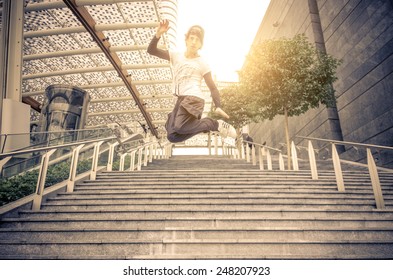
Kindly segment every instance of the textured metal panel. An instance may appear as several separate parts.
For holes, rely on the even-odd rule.
[[[38,36],[26,36],[23,49],[24,55],[43,54],[45,58],[33,58],[23,61],[23,78],[22,89],[25,97],[30,95],[39,102],[43,101],[42,94],[47,86],[54,84],[65,84],[85,88],[96,103],[90,104],[88,111],[87,126],[98,126],[113,122],[145,122],[142,113],[113,114],[89,117],[89,113],[98,112],[115,112],[138,109],[134,101],[123,101],[99,102],[103,98],[107,99],[132,95],[123,84],[116,71],[94,71],[94,68],[112,65],[103,53],[90,52],[80,53],[71,53],[62,57],[55,54],[65,51],[87,49],[97,49],[97,45],[88,32],[69,33],[68,28],[81,28],[81,23],[61,1],[46,1],[27,1],[24,30],[26,35],[39,31],[43,34],[55,30],[55,34]],[[151,56],[146,53],[146,47],[155,33],[155,27],[157,22],[164,17],[169,19],[173,28],[162,42],[167,46],[174,46],[176,30],[177,6],[177,1],[169,0],[153,1],[126,1],[115,3],[111,2],[107,4],[89,5],[85,7],[98,25],[107,26],[114,24],[146,24],[153,27],[133,28],[102,31],[112,47],[135,46],[141,46],[139,50],[124,48],[117,53],[122,65],[129,65],[133,68],[138,65],[148,65],[148,67],[139,69],[127,69],[127,73],[135,83],[140,95],[152,97],[143,101],[148,111],[152,110],[153,123],[164,123],[168,112],[154,112],[155,109],[168,108],[172,107],[172,99],[158,97],[171,94],[171,87],[168,83],[172,78],[172,73],[169,67],[163,68],[162,64],[168,64],[168,62]],[[57,75],[50,74],[60,71],[72,71],[76,69],[83,69],[82,73],[65,73]],[[32,121],[37,120],[37,114],[32,112]],[[152,68],[151,64],[157,64],[158,68]],[[138,86],[140,81],[148,82]],[[32,78],[35,74],[43,77]],[[83,4],[87,1],[77,1]],[[156,81],[163,81],[162,85]],[[106,1],[94,1],[102,3]]]

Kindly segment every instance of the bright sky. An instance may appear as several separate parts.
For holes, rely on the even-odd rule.
[[[202,26],[205,30],[204,44],[200,53],[208,62],[212,70],[212,74],[220,81],[237,81],[237,76],[236,71],[241,69],[248,52],[267,8],[271,0],[179,0],[178,1],[178,25],[177,29],[178,37],[177,48],[181,50],[185,49],[184,37],[189,27],[196,24]]]

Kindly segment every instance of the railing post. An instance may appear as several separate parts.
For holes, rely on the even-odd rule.
[[[34,211],[36,211],[40,210],[44,189],[46,178],[49,163],[49,159],[52,154],[56,151],[56,149],[52,149],[45,153],[42,157],[42,159],[38,178],[36,187],[36,191],[35,196],[33,200],[32,209]]]
[[[142,149],[144,148],[139,148],[138,151],[138,157],[137,170],[140,171],[141,171],[142,161]]]
[[[3,167],[3,166],[13,157],[9,156],[7,157],[6,157],[1,160],[0,161],[0,175],[1,175]]]
[[[214,151],[216,156],[218,156],[218,138],[217,134],[214,134]]]
[[[170,143],[169,146],[169,154],[170,156],[168,157],[172,157],[172,150],[173,144]]]
[[[240,159],[245,159],[245,153],[244,144],[242,140],[241,140],[240,144],[241,142],[241,152]]]
[[[344,182],[342,172],[340,160],[337,151],[336,147],[334,143],[332,143],[332,156],[335,174],[336,178],[337,186],[339,191],[344,192],[345,190]]]
[[[77,171],[77,167],[78,163],[80,150],[83,148],[84,144],[82,144],[78,146],[73,150],[72,155],[70,169],[69,178],[67,184],[67,192],[72,192],[74,191],[75,181]]]
[[[158,158],[158,147],[159,145],[156,141],[154,144],[154,154],[153,158],[156,159]]]
[[[130,171],[134,171],[135,169],[135,160],[136,150],[132,150],[134,151],[131,151],[131,155],[130,166]]]
[[[128,153],[123,153],[125,154],[121,154],[120,157],[119,171],[124,171],[125,159],[125,158],[127,154]]]
[[[149,146],[149,163],[152,163],[153,159],[153,151],[154,143],[151,143]]]
[[[160,148],[160,159],[164,159],[165,153],[165,146],[161,147]]]
[[[172,145],[171,144],[167,144],[167,159],[171,158],[172,154],[171,152],[172,150]]]
[[[367,160],[369,172],[373,189],[375,199],[377,208],[381,209],[385,208],[385,206],[381,187],[378,173],[376,165],[370,149],[371,148],[367,148]]]
[[[224,144],[225,144],[222,138],[221,139],[221,155],[224,156]]]
[[[318,175],[316,162],[314,150],[313,146],[311,141],[308,141],[308,151],[310,164],[312,179],[314,180],[318,180]]]
[[[149,146],[146,145],[144,151],[144,159],[143,166],[145,166],[146,168],[148,161],[148,154]]]
[[[101,144],[105,141],[100,141],[96,143],[95,142],[93,155],[92,162],[92,166],[90,174],[90,180],[95,180],[96,178],[97,171],[98,165],[99,151]]]
[[[161,145],[162,144],[156,146],[156,159],[161,159],[161,152],[162,148]]]
[[[208,146],[209,156],[211,156],[211,132],[208,133],[208,138],[207,142]]]
[[[296,147],[293,141],[291,143],[291,150],[292,158],[293,170],[295,171],[299,171],[298,162]]]
[[[267,149],[266,154],[267,158],[267,162],[268,170],[272,170],[273,169],[272,166],[272,160],[271,155],[269,149]]]
[[[282,153],[280,151],[279,156],[279,169],[282,171],[286,170],[285,169],[284,161]]]
[[[167,147],[166,143],[162,149],[162,154],[161,158],[164,159],[168,158],[166,156],[168,149],[168,145]]]
[[[114,155],[114,151],[116,146],[120,144],[117,141],[116,143],[110,144],[109,145],[108,164],[107,162],[107,171],[112,171],[113,165]]]
[[[245,143],[246,159],[247,162],[250,162],[250,148],[248,144],[249,143]]]
[[[255,152],[256,146],[254,145],[253,144],[251,148],[252,158],[252,163],[255,167],[256,163],[256,150]]]
[[[260,147],[259,150],[259,162],[260,170],[264,170],[263,156],[264,150],[266,148]]]

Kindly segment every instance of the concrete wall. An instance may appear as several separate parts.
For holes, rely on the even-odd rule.
[[[377,1],[373,0],[271,0],[271,3],[257,33],[254,44],[266,39],[292,36],[299,33],[305,33],[311,42],[317,43],[322,39],[327,52],[337,58],[343,60],[337,71],[338,80],[334,85],[338,102],[337,107],[341,125],[343,140],[346,141],[393,146],[393,6],[391,0]],[[321,107],[299,116],[290,118],[289,124],[291,136],[299,135],[332,139],[332,130],[329,122],[327,108]],[[274,120],[250,125],[250,134],[256,141],[267,141],[267,145],[280,148],[280,143],[285,143],[283,117],[277,116]],[[317,35],[312,25],[316,16],[311,14],[309,4],[314,1],[317,3],[323,37]],[[382,153],[376,156],[383,166],[393,162],[393,152],[388,154]],[[344,156],[355,156],[359,161],[364,158],[364,152],[348,149]]]

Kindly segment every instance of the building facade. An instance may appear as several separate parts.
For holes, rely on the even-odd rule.
[[[388,146],[393,146],[393,21],[393,1],[389,0],[374,1],[368,0],[272,0],[255,37],[254,45],[264,40],[285,37],[292,37],[296,34],[304,33],[316,47],[342,61],[337,70],[338,79],[333,85],[337,99],[337,110],[321,105],[318,109],[313,109],[300,116],[289,118],[290,137],[297,143],[304,141],[294,136],[306,136]],[[277,116],[274,120],[250,125],[250,133],[257,142],[262,142],[266,141],[268,146],[281,147],[285,141],[283,116]],[[387,166],[392,165],[393,153],[381,152],[374,156],[381,166]],[[342,156],[362,161],[365,159],[365,152],[348,147]]]

